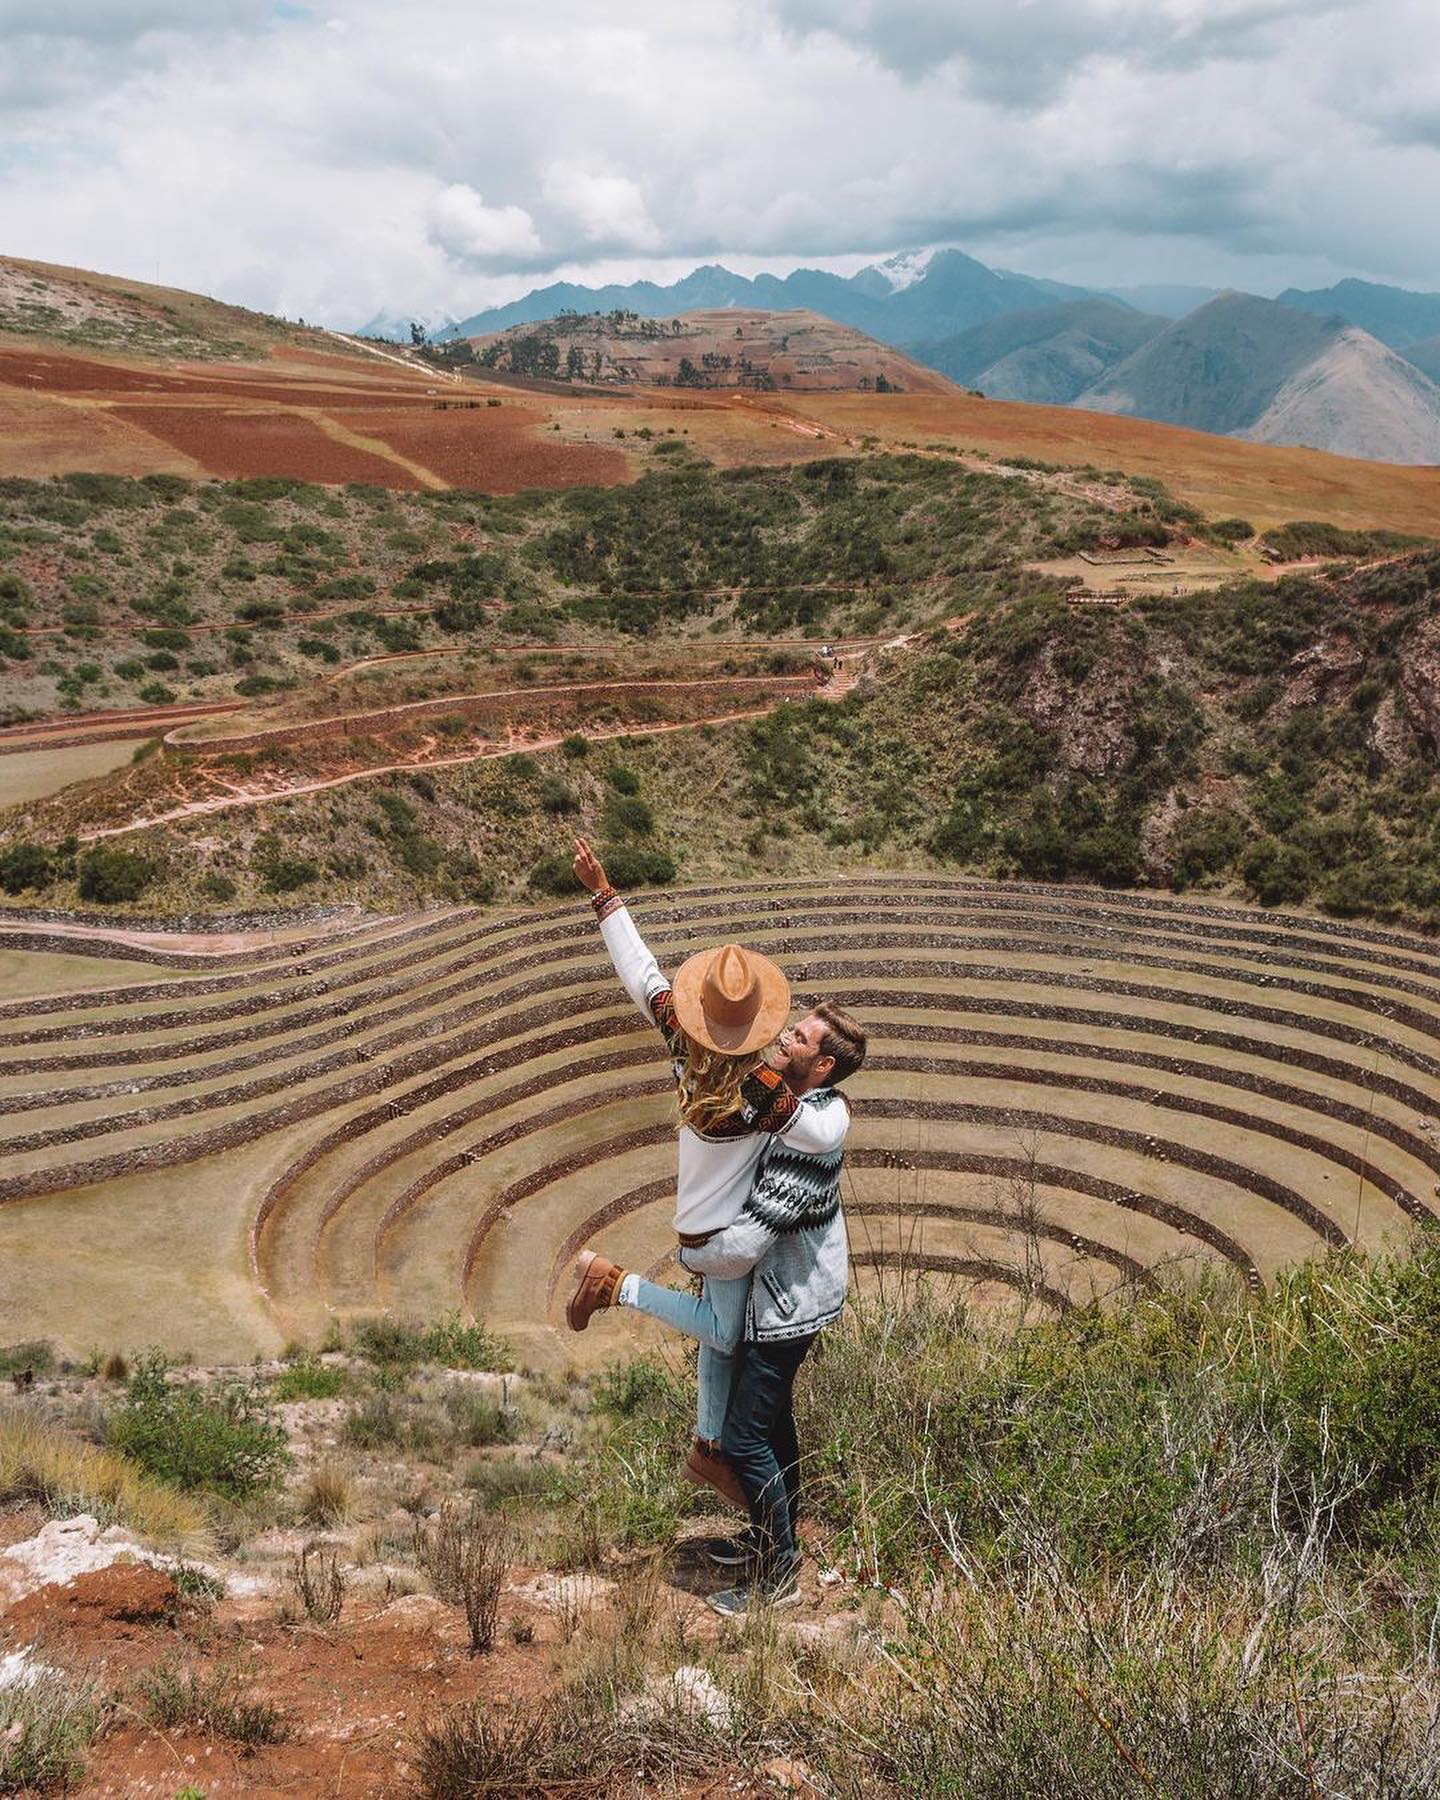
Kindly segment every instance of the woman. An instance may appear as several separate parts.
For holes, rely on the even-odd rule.
[[[828,1113],[803,1105],[764,1058],[790,1011],[789,981],[773,961],[732,943],[689,957],[671,982],[660,969],[586,839],[576,838],[575,874],[592,898],[602,934],[622,984],[640,1009],[658,1025],[673,1060],[679,1119],[675,1228],[682,1246],[699,1246],[736,1221],[748,1197],[765,1148],[779,1134],[796,1150],[824,1155],[844,1140],[843,1106]],[[658,1285],[586,1251],[576,1262],[577,1286],[566,1311],[572,1329],[585,1330],[593,1310],[612,1305],[632,1306],[699,1340],[697,1435],[683,1472],[743,1506],[745,1498],[718,1446],[730,1394],[731,1352],[743,1333],[750,1276],[725,1281],[705,1276],[701,1298]]]

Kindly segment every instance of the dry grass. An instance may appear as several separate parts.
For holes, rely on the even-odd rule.
[[[1350,528],[1385,528],[1434,536],[1440,529],[1440,492],[1429,469],[1360,461],[1301,448],[1260,445],[1144,420],[1064,408],[974,399],[968,396],[812,395],[786,396],[785,409],[849,438],[872,434],[884,448],[939,442],[962,450],[974,448],[998,459],[1022,456],[1049,463],[1114,469],[1163,481],[1177,497],[1214,517],[1241,515],[1263,526],[1297,518],[1317,518]]]
[[[434,1522],[415,1528],[415,1556],[440,1598],[464,1606],[469,1632],[469,1646],[472,1656],[488,1652],[494,1645],[501,1589],[512,1550],[509,1530],[473,1504],[467,1505],[452,1499],[444,1504]]]
[[[354,1489],[349,1471],[333,1463],[320,1464],[310,1475],[298,1495],[299,1516],[305,1524],[326,1529],[348,1520],[354,1505]]]
[[[0,1406],[0,1500],[34,1500],[58,1516],[87,1510],[105,1521],[122,1523],[154,1542],[190,1549],[207,1540],[207,1514],[196,1501],[146,1478],[124,1457],[82,1442],[19,1406]]]
[[[315,1543],[307,1543],[292,1563],[291,1580],[308,1620],[328,1627],[338,1623],[344,1602],[347,1585],[337,1553]]]

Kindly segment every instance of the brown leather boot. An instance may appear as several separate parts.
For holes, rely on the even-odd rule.
[[[696,1437],[681,1469],[682,1477],[696,1486],[707,1485],[737,1508],[748,1511],[748,1503],[731,1463],[718,1449],[713,1449],[703,1439]]]
[[[594,1311],[612,1306],[625,1273],[624,1269],[586,1250],[576,1260],[577,1286],[567,1305],[567,1320],[572,1330],[584,1331]]]

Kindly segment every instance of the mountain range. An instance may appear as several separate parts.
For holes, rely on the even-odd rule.
[[[478,338],[566,313],[630,312],[651,319],[721,309],[814,313],[894,347],[986,397],[1121,413],[1279,444],[1298,444],[1387,462],[1440,463],[1440,296],[1351,279],[1320,290],[1288,289],[1276,299],[1172,284],[1092,290],[989,266],[955,248],[900,253],[847,277],[816,269],[747,277],[711,263],[668,285],[645,281],[594,288],[559,282],[431,332],[436,341]],[[379,317],[362,329],[375,336],[408,336],[394,318]]]

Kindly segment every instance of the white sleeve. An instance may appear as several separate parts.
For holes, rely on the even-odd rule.
[[[807,1154],[828,1154],[840,1148],[845,1141],[851,1117],[849,1101],[843,1094],[836,1091],[836,1102],[822,1107],[807,1104],[803,1098],[791,1120],[777,1136],[786,1146]]]
[[[650,1001],[654,995],[669,988],[671,984],[640,936],[627,907],[621,905],[600,921],[600,931],[622,985],[646,1017],[654,1021]]]

